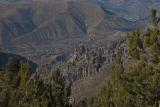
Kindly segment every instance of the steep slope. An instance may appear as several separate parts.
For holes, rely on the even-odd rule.
[[[67,53],[70,52],[80,44],[78,43],[85,43],[89,45],[96,44],[97,41],[101,44],[105,44],[103,40],[112,41],[110,39],[113,33],[118,31],[123,32],[129,31],[134,28],[133,22],[124,19],[119,17],[115,14],[103,8],[96,2],[91,2],[91,0],[77,1],[72,0],[60,1],[56,2],[55,0],[51,2],[42,0],[43,1],[36,1],[30,2],[0,3],[1,10],[0,13],[1,17],[0,18],[1,25],[0,30],[0,44],[4,51],[8,51],[12,53],[17,53],[21,55],[36,59],[40,59],[43,61],[45,57],[49,58],[49,57],[63,52]],[[43,57],[42,59],[38,57]]]
[[[132,20],[134,21],[145,20],[149,18],[151,8],[154,6],[155,7],[160,8],[160,1],[158,0],[98,0],[98,1],[104,8],[109,9],[109,10],[126,19]]]
[[[34,13],[33,17],[35,21],[33,22],[37,23],[38,27],[31,32],[28,33],[23,37],[18,40],[22,42],[24,39],[26,42],[31,41],[36,41],[34,42],[50,39],[64,38],[68,36],[85,36],[92,33],[94,34],[95,32],[102,33],[100,34],[106,33],[104,29],[108,28],[109,29],[114,29],[112,30],[118,29],[120,30],[121,23],[124,23],[125,28],[121,28],[123,29],[127,29],[128,25],[127,27],[128,22],[125,20],[118,18],[115,17],[117,16],[108,15],[99,5],[90,3],[78,2],[69,2],[65,3],[61,2],[63,3],[56,3],[50,4],[52,5],[47,4],[48,8],[43,5],[37,6],[35,10],[35,15]],[[104,30],[98,31],[96,30],[100,28]],[[59,8],[63,6],[63,9]],[[45,13],[47,10],[47,14]],[[127,23],[126,25],[125,27],[125,23]],[[56,10],[58,11],[53,11]]]
[[[1,42],[0,44],[2,45],[3,44],[7,44],[12,40],[24,34],[25,33],[32,31],[35,27],[35,26],[32,20],[32,12],[27,5],[23,4],[0,4],[0,36],[1,34],[0,38]]]

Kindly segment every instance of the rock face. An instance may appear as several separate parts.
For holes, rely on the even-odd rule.
[[[41,65],[40,67],[40,71],[41,75],[43,75],[42,77],[50,76],[50,73],[54,72],[55,69],[60,69],[62,74],[70,81],[74,83],[74,82],[79,80],[83,78],[87,78],[90,77],[95,76],[100,73],[104,73],[108,71],[106,70],[110,70],[107,67],[111,64],[117,52],[117,50],[121,52],[121,54],[124,54],[124,58],[127,51],[125,51],[126,48],[124,43],[123,45],[123,41],[125,40],[117,40],[116,42],[112,44],[112,48],[111,48],[108,50],[105,49],[101,47],[90,47],[82,45],[75,49],[74,54],[73,54],[69,56],[64,54],[57,56],[50,62],[45,65]]]
[[[75,101],[79,101],[86,97],[92,96],[97,94],[97,91],[106,84],[106,82],[109,77],[109,76],[111,69],[111,65],[118,51],[121,55],[122,53],[122,58],[126,59],[128,51],[125,43],[126,39],[124,38],[113,42],[112,46],[107,50],[103,48],[97,47],[90,47],[82,45],[77,48],[74,52],[74,54],[67,58],[64,58],[65,55],[57,56],[52,62],[45,65],[41,66],[39,73],[40,73],[41,77],[46,78],[44,77],[49,78],[51,75],[55,70],[55,69],[59,69],[63,75],[67,80],[73,84],[72,87],[72,99],[73,97]]]

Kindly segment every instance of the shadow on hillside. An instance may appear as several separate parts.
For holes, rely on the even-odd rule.
[[[25,63],[29,63],[30,64],[33,71],[36,71],[37,66],[38,65],[32,62],[33,61],[28,61],[26,58],[19,55],[14,54],[10,53],[2,53],[4,52],[0,53],[0,68],[4,68],[4,67],[7,63],[9,58],[13,58],[15,60],[20,60]]]

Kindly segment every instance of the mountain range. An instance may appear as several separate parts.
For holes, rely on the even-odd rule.
[[[59,1],[55,2],[55,1],[48,2],[43,0],[39,1],[36,0],[31,2],[5,2],[0,4],[0,44],[3,49],[8,52],[17,53],[24,56],[30,57],[41,56],[45,56],[46,51],[53,55],[61,53],[67,51],[67,52],[71,51],[81,42],[85,42],[90,43],[91,41],[95,41],[99,38],[103,39],[108,38],[109,34],[114,32],[121,31],[129,31],[134,28],[134,23],[123,18],[119,17],[115,14],[101,7],[97,2],[79,1],[69,1],[71,0],[63,1]]]
[[[160,1],[158,0],[98,0],[100,4],[101,4],[107,9],[108,9],[113,12],[120,16],[125,18],[126,19],[133,20],[131,21],[145,20],[149,18],[151,12],[150,12],[153,7],[159,9],[160,7]]]
[[[34,60],[38,57],[43,61],[45,58],[49,58],[55,55],[72,52],[80,44],[95,45],[99,45],[108,46],[112,40],[113,41],[118,38],[119,35],[126,35],[122,33],[124,33],[132,30],[138,25],[142,25],[146,22],[144,21],[149,19],[149,12],[152,6],[155,5],[158,7],[160,2],[157,0],[154,3],[149,0],[118,0],[120,1],[114,0],[56,0],[0,0],[0,45],[3,51],[8,52],[19,54],[26,57],[30,58]]]

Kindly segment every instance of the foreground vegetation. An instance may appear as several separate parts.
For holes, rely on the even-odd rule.
[[[128,57],[124,58],[121,57],[124,56],[119,53],[116,54],[115,60],[112,65],[112,71],[110,81],[109,80],[107,86],[102,89],[99,94],[94,99],[93,97],[93,102],[92,107],[159,107],[160,101],[160,31],[158,28],[158,22],[159,20],[156,15],[156,10],[152,10],[152,20],[153,26],[145,32],[141,32],[138,30],[134,31],[127,39],[126,41],[128,52]]]
[[[5,68],[1,71],[0,72],[0,107],[69,107],[69,106],[70,86],[67,86],[65,81],[63,77],[60,74],[58,70],[55,71],[53,75],[46,80],[43,80],[43,79],[39,77],[39,75],[35,73],[31,79],[31,73],[30,65],[25,63],[23,63],[18,60],[14,60],[10,59],[8,62],[8,63]]]

